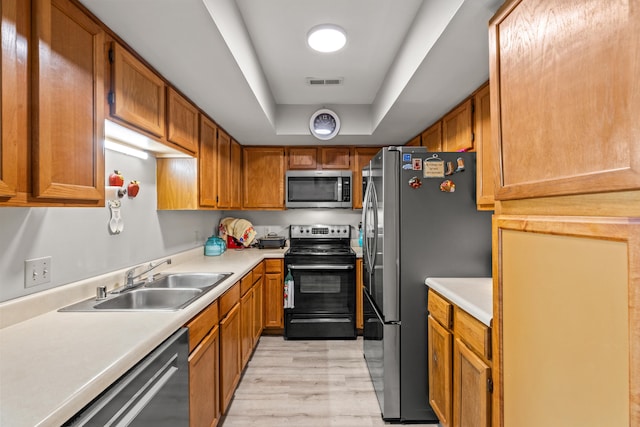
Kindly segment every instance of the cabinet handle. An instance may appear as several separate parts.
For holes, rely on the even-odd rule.
[[[437,365],[438,360],[437,353],[434,352],[433,355],[433,359],[434,363],[436,363]]]

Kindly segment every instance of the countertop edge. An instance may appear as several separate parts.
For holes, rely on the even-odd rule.
[[[429,278],[425,279],[425,285],[432,289],[487,326],[491,327],[491,321],[493,316],[492,283],[492,278]]]

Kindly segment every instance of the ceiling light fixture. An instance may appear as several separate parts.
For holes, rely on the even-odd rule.
[[[344,47],[346,43],[346,33],[341,27],[331,24],[324,24],[313,27],[308,33],[307,38],[308,45],[313,49],[320,52],[327,53],[338,51]]]

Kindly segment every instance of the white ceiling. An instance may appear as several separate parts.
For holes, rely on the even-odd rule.
[[[322,145],[384,145],[403,144],[447,112],[488,79],[488,21],[504,0],[260,0],[79,0],[132,47],[165,77],[243,145],[307,145],[319,143],[310,134],[308,127],[310,115],[319,108],[331,108],[339,115],[342,123],[340,135]],[[327,23],[339,25],[347,31],[348,42],[343,50],[330,54],[313,52],[306,44],[306,34],[313,26]],[[343,84],[338,86],[309,86],[305,80],[309,78],[343,78]]]

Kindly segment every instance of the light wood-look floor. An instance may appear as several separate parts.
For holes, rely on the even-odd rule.
[[[334,340],[288,341],[281,337],[263,336],[260,341],[246,369],[227,414],[220,424],[224,427],[245,426],[296,426],[315,426],[319,427],[338,426],[353,427],[384,426],[375,394],[362,353],[362,339],[341,341]]]

